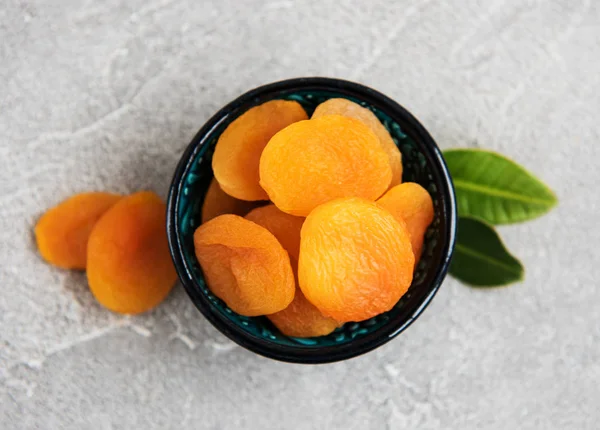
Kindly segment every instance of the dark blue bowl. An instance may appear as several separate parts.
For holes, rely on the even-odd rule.
[[[453,184],[439,148],[423,126],[405,109],[381,93],[362,85],[337,79],[321,78],[297,78],[266,85],[247,92],[221,109],[201,128],[185,151],[176,169],[168,198],[167,227],[170,249],[174,263],[182,283],[193,302],[208,320],[225,335],[240,345],[256,353],[278,360],[303,363],[326,363],[350,358],[367,352],[389,341],[409,326],[423,311],[435,295],[446,274],[454,248],[457,216]],[[229,123],[251,107],[273,99],[297,100],[310,116],[318,104],[328,98],[347,98],[371,109],[388,129],[403,154],[403,181],[418,182],[430,192],[435,206],[435,218],[426,235],[422,256],[417,268],[411,287],[391,311],[359,323],[348,323],[328,336],[302,339],[284,336],[264,317],[244,317],[232,311],[208,289],[201,269],[194,253],[193,233],[201,223],[201,210],[205,194],[212,177],[211,161],[215,145],[220,135]]]

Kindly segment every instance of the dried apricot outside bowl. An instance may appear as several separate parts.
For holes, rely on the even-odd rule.
[[[357,356],[381,346],[402,332],[420,315],[433,298],[446,275],[454,247],[457,218],[453,184],[439,148],[426,130],[408,111],[386,96],[372,89],[356,83],[331,78],[296,78],[266,85],[247,92],[222,108],[200,129],[183,154],[175,172],[168,199],[167,226],[170,249],[176,269],[184,287],[194,304],[217,329],[240,345],[258,354],[282,361],[313,364],[333,362]],[[403,182],[417,182],[430,193],[434,205],[435,217],[426,234],[419,263],[416,267],[412,283],[408,291],[391,310],[359,323],[347,323],[328,335],[310,338],[296,338],[283,335],[266,317],[245,317],[234,312],[210,291],[194,250],[194,231],[201,225],[203,203],[213,176],[211,164],[215,147],[222,133],[230,123],[252,108],[272,100],[298,101],[310,118],[318,104],[333,98],[345,98],[370,109],[383,124],[402,153]]]

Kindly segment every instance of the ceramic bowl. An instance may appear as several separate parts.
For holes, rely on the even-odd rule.
[[[362,85],[337,79],[321,78],[297,78],[262,86],[244,94],[222,108],[200,129],[183,154],[175,172],[168,199],[167,227],[169,243],[174,263],[183,286],[198,309],[223,334],[250,351],[278,360],[303,363],[327,363],[350,358],[370,351],[390,341],[416,320],[433,298],[446,275],[454,246],[457,220],[455,199],[452,181],[439,148],[424,127],[405,109],[385,95]],[[220,135],[229,123],[251,107],[275,99],[295,100],[301,104],[310,116],[318,104],[328,98],[346,98],[371,109],[387,128],[401,151],[403,160],[403,182],[410,181],[419,183],[429,191],[434,202],[435,218],[426,235],[422,256],[415,270],[414,279],[409,289],[392,310],[363,322],[348,323],[329,335],[315,338],[293,338],[281,334],[266,317],[244,317],[232,311],[209,290],[194,252],[193,233],[201,223],[201,210],[205,194],[213,176],[211,162],[215,145]]]

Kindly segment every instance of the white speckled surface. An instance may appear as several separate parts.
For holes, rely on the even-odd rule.
[[[600,156],[600,3],[594,0],[330,1],[56,0],[9,0],[0,5],[0,365],[0,426],[4,429],[131,429],[135,428],[270,429],[597,429],[600,418],[600,203],[598,163]],[[127,319],[102,310],[89,294],[84,275],[46,266],[36,253],[31,230],[42,211],[75,192],[97,189],[124,192],[150,188],[165,196],[177,159],[197,129],[222,105],[254,86],[287,77],[325,75],[357,80],[377,88],[413,111],[442,147],[480,146],[500,151],[529,167],[555,190],[562,204],[539,221],[502,229],[503,237],[528,268],[525,282],[506,289],[479,291],[448,279],[433,302],[416,324],[394,341],[368,355],[342,363],[316,367],[283,364],[258,357],[230,343],[200,316],[179,286],[156,312]]]

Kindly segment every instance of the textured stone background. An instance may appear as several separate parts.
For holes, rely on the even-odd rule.
[[[600,3],[594,0],[332,1],[58,0],[4,0],[0,8],[0,427],[8,429],[130,429],[134,428],[289,429],[597,429],[600,416],[600,242],[598,181],[600,94]],[[152,188],[164,197],[179,155],[198,128],[221,106],[249,88],[278,79],[323,74],[360,81],[383,91],[413,111],[443,148],[477,146],[498,150],[526,165],[556,191],[562,203],[550,215],[524,225],[502,228],[503,237],[528,268],[525,283],[507,288],[480,292],[449,279],[419,321],[395,341],[363,357],[319,368],[285,364],[260,358],[232,344],[212,328],[193,307],[179,286],[154,313],[127,319],[101,309],[88,292],[84,275],[50,268],[38,257],[30,231],[42,211],[75,192],[97,189],[123,192]]]

